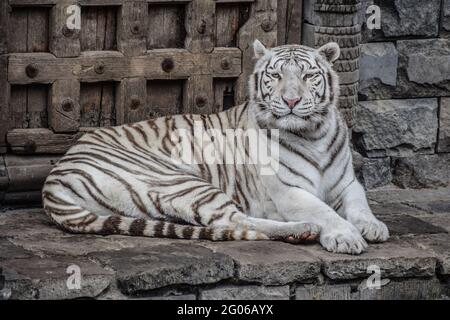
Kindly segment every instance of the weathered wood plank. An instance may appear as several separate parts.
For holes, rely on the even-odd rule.
[[[10,104],[9,109],[12,115],[10,127],[17,128],[38,128],[47,127],[48,123],[47,111],[48,97],[48,87],[45,85],[40,85],[36,84],[34,85],[16,85],[12,86],[11,91]]]
[[[27,43],[26,39],[28,38],[27,31],[28,33],[28,26],[27,22],[28,14],[28,8],[14,8],[11,13],[9,24],[8,33],[8,52],[16,52],[20,53],[27,52]]]
[[[7,55],[0,56],[0,88],[3,88],[0,91],[0,153],[6,152],[6,134],[12,125],[11,120],[11,114],[9,102],[10,94],[10,86],[7,79],[7,57]]]
[[[243,3],[223,3],[216,5],[216,28],[215,32],[216,36],[216,47],[236,47],[237,33],[244,23],[248,20],[250,12],[250,5]]]
[[[6,191],[8,187],[9,183],[8,173],[6,167],[4,160],[4,155],[2,154],[0,154],[0,205],[1,205]]]
[[[172,114],[179,114],[183,112],[183,94],[184,80],[153,80],[147,82],[147,91],[146,110],[145,114],[146,118],[155,118]]]
[[[26,111],[27,111],[27,86],[12,86],[11,89],[10,103],[11,117],[12,122],[10,127],[17,128],[26,128],[28,127]]]
[[[277,30],[276,26],[277,16],[277,0],[259,0],[252,5],[250,17],[248,21],[240,28],[237,42],[239,47],[242,51],[242,64],[243,68],[237,82],[236,91],[236,103],[238,104],[243,102],[248,99],[248,91],[247,87],[248,83],[248,79],[253,70],[255,60],[254,59],[254,53],[252,45],[255,39],[259,40],[265,45],[269,47],[274,47],[277,43]]]
[[[37,154],[41,153],[56,154],[63,154],[81,137],[83,133],[79,132],[75,134],[54,134],[51,130],[42,128],[38,128],[34,129],[16,129],[10,130],[7,134],[7,142],[12,152],[16,153]]]
[[[82,8],[81,39],[81,51],[94,51],[117,50],[117,25],[118,7],[112,6],[107,6],[95,7],[91,6]]]
[[[28,123],[27,128],[44,128],[48,127],[48,114],[47,110],[48,102],[48,87],[45,85],[37,85],[27,85],[27,107],[26,111],[27,123]]]
[[[136,122],[148,118],[146,114],[146,107],[145,105],[147,97],[147,82],[145,78],[127,78],[122,81],[118,87],[117,98],[117,123],[120,124]]]
[[[81,116],[80,125],[83,127],[89,127],[110,126],[115,125],[116,110],[115,105],[115,91],[116,83],[112,82],[100,82],[96,83],[81,83],[81,95],[80,99],[81,109]]]
[[[186,86],[186,91],[183,110],[186,113],[192,113],[201,114],[212,113],[214,110],[214,101],[213,78],[208,74],[201,75],[197,74],[198,75],[192,75],[188,80]]]
[[[0,55],[7,53],[8,43],[7,45],[8,39],[9,14],[9,12],[10,8],[7,1],[0,1]]]
[[[288,21],[287,17],[288,13],[288,4],[289,0],[278,0],[277,5],[277,45],[281,45],[286,44],[286,37],[287,21]]]
[[[112,52],[100,52],[96,53],[88,52],[83,53],[80,57],[71,59],[57,58],[50,54],[14,54],[9,57],[8,74],[9,81],[14,84],[41,83],[51,83],[56,79],[64,80],[75,79],[83,82],[118,81],[126,77],[142,77],[150,79],[186,79],[193,73],[206,74],[211,74],[215,77],[238,77],[241,72],[241,51],[236,48],[216,48],[212,54],[191,54],[188,50],[178,49],[161,49],[148,51],[148,54],[144,56],[127,58],[118,53]],[[26,72],[26,68],[31,64],[35,66],[38,72],[34,78],[30,78]],[[173,63],[173,69],[167,72],[163,70],[162,64],[165,59],[170,59]]]
[[[126,56],[138,56],[144,54],[147,48],[146,33],[146,28],[145,28],[148,18],[148,4],[145,2],[136,0],[134,1],[124,2],[120,11],[118,22],[117,36],[118,42],[118,50]]]
[[[9,192],[15,193],[25,191],[40,190],[46,178],[58,160],[60,156],[55,156],[39,155],[29,156],[8,154],[4,156],[5,165],[8,173],[8,177],[9,181],[7,189],[8,194]]]
[[[186,34],[185,47],[192,52],[211,52],[214,48],[215,40],[214,42],[215,32],[215,2],[208,0],[193,0],[187,5],[186,12]]]
[[[76,1],[72,0],[63,0],[51,8],[51,25],[52,27],[50,31],[51,37],[50,46],[50,50],[56,57],[76,57],[80,55],[81,48],[80,43],[80,30],[76,29],[71,29],[67,26],[67,22],[70,15],[67,11],[68,6],[76,4]]]
[[[27,52],[48,52],[49,48],[49,10],[46,8],[28,8],[28,21],[27,44]]]
[[[288,18],[286,22],[286,26],[285,43],[288,44],[301,44],[301,39],[303,19],[303,0],[288,0],[288,7],[286,15]]]
[[[117,83],[110,82],[106,83],[103,83],[102,92],[101,108],[100,112],[99,121],[99,127],[105,127],[112,126],[116,125],[116,91]]]
[[[157,4],[149,6],[147,33],[147,49],[170,48],[183,48],[186,35],[185,26],[185,5],[181,4]]]
[[[58,133],[65,132],[76,132],[80,126],[80,83],[75,80],[58,80],[53,83],[50,92],[49,121],[49,126],[53,131]]]

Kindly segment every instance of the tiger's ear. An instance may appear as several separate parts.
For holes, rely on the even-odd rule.
[[[264,45],[258,40],[257,39],[253,42],[253,46],[255,57],[255,58],[259,59],[264,56],[267,52],[268,51]]]
[[[318,49],[319,54],[326,58],[325,59],[331,63],[335,62],[338,59],[340,55],[340,49],[338,44],[334,42],[331,42],[324,45]]]

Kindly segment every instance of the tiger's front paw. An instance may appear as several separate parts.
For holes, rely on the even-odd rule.
[[[337,253],[356,254],[361,254],[367,247],[367,243],[356,228],[349,223],[342,226],[331,226],[328,228],[324,228],[320,237],[320,242],[323,247],[327,250],[331,252]]]
[[[385,224],[374,217],[360,217],[351,221],[353,225],[357,228],[365,239],[370,242],[385,242],[389,237],[389,232],[387,227]]]

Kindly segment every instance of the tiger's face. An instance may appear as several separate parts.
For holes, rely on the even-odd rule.
[[[335,105],[339,95],[337,74],[332,70],[332,63],[341,55],[337,43],[329,43],[316,50],[308,47],[297,45],[288,45],[267,49],[257,39],[254,43],[255,56],[258,60],[255,66],[254,72],[250,79],[250,97],[258,106],[257,117],[259,121],[263,121],[267,126],[283,129],[306,129],[315,125],[324,119],[331,105]]]

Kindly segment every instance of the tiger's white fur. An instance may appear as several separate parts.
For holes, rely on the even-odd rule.
[[[332,64],[339,56],[339,47],[334,43],[330,43],[317,50],[302,46],[290,45],[267,49],[257,40],[254,44],[255,54],[258,60],[249,82],[250,102],[220,113],[208,115],[180,115],[165,117],[117,127],[99,129],[82,137],[58,163],[47,179],[43,191],[43,201],[46,212],[57,224],[71,232],[138,235],[156,237],[221,240],[243,239],[248,240],[273,239],[285,239],[289,241],[314,239],[320,232],[319,241],[328,251],[359,254],[367,247],[366,241],[385,241],[389,235],[385,225],[374,217],[368,205],[363,188],[355,178],[349,145],[347,128],[340,116],[336,106],[339,94],[337,74],[332,70]],[[205,153],[193,131],[195,121],[207,129],[219,129],[221,133],[229,129],[277,129],[279,133],[279,168],[270,175],[261,175],[259,164],[182,163],[173,161],[174,150],[183,152],[181,137],[173,133],[183,129],[193,134],[187,135],[188,147],[197,158]],[[215,148],[219,148],[217,139],[211,142]],[[268,142],[277,143],[269,134]],[[244,153],[248,151],[246,144],[242,142]]]

